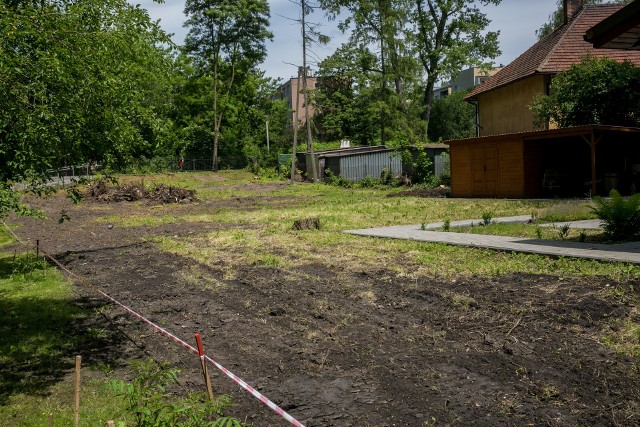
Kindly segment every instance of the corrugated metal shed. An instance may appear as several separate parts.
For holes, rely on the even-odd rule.
[[[395,177],[402,174],[402,162],[399,154],[394,151],[385,147],[379,147],[379,149],[369,149],[374,147],[366,147],[368,150],[355,151],[351,148],[350,151],[341,153],[333,152],[319,153],[318,158],[321,172],[330,169],[335,175],[355,181],[360,181],[366,177],[379,178],[385,169],[390,169]]]
[[[383,170],[390,169],[394,176],[411,175],[412,171],[411,165],[403,163],[400,153],[385,146],[365,146],[314,152],[315,162],[322,177],[328,168],[335,175],[355,181],[359,181],[367,177],[380,178]],[[447,146],[439,144],[431,144],[424,149],[434,166],[434,173],[438,176],[449,173],[449,165],[447,152]],[[311,161],[309,153],[305,154],[305,159],[307,175],[311,177]],[[416,159],[419,152],[418,148],[414,149],[411,155]]]

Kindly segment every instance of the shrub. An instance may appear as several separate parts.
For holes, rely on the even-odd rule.
[[[208,400],[204,393],[192,393],[185,397],[179,398],[169,391],[170,386],[175,386],[178,382],[177,376],[179,371],[170,367],[165,363],[158,364],[150,359],[144,362],[133,362],[138,375],[131,384],[120,380],[115,380],[110,383],[112,390],[126,401],[127,412],[133,416],[135,427],[167,427],[171,426],[192,427],[200,426],[215,427],[229,426],[240,427],[246,426],[235,418],[223,416],[222,411],[232,405],[229,395],[219,395],[212,401]]]
[[[483,222],[482,224],[486,226],[491,224],[492,217],[492,213],[490,212],[484,212],[482,215]]]
[[[592,210],[597,216],[601,220],[603,228],[607,236],[616,241],[623,240],[629,240],[640,232],[640,194],[635,194],[625,201],[619,193],[614,188],[610,193],[610,199],[604,199],[600,197],[594,197],[595,206],[591,207]]]
[[[351,188],[354,186],[354,182],[348,179],[341,176],[335,175],[330,169],[326,169],[325,172],[324,181],[327,185],[338,186],[338,187]]]

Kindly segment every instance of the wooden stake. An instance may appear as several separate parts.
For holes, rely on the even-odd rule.
[[[213,402],[214,398],[212,387],[208,372],[208,368],[207,364],[205,360],[205,355],[200,335],[196,333],[195,337],[200,358],[205,382],[209,398]]]
[[[49,427],[53,427],[53,414],[51,414],[53,413],[49,414]]]
[[[115,427],[115,425],[114,421],[110,420],[108,421],[107,422],[107,427]]]
[[[76,359],[76,365],[75,373],[76,371],[75,383],[75,400],[74,421],[74,426],[77,427],[79,426],[79,417],[80,395],[80,380],[81,360],[81,356],[77,355],[75,361]]]

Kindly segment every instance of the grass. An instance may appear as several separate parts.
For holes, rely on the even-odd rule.
[[[157,237],[148,239],[166,251],[190,257],[206,265],[224,265],[223,281],[214,280],[200,270],[185,272],[183,279],[213,291],[224,289],[235,275],[236,268],[249,264],[286,269],[290,275],[304,279],[303,265],[321,265],[342,272],[386,269],[402,277],[436,276],[449,279],[471,275],[492,276],[519,272],[573,277],[606,276],[620,282],[640,279],[640,267],[628,264],[511,253],[412,241],[360,237],[342,233],[346,229],[478,218],[482,212],[490,212],[493,217],[532,214],[542,221],[568,221],[589,218],[588,204],[584,201],[558,202],[495,200],[428,199],[413,197],[386,197],[398,189],[346,189],[318,184],[290,184],[259,178],[242,171],[223,171],[219,173],[181,173],[164,175],[119,177],[122,183],[130,180],[179,186],[196,190],[202,203],[153,207],[134,202],[123,216],[109,216],[107,209],[98,223],[126,227],[203,222],[235,225],[184,237]],[[90,313],[74,301],[70,285],[55,270],[33,260],[33,254],[13,258],[13,253],[0,254],[0,425],[15,426],[47,425],[49,412],[55,414],[56,425],[72,425],[72,383],[69,378],[75,354],[83,347],[108,349],[108,336],[98,327],[87,325],[85,335],[76,334]],[[90,377],[84,382],[82,425],[105,425],[106,419],[119,411],[123,403],[103,387],[107,360],[93,360],[86,365]],[[604,333],[603,344],[618,351],[637,356],[640,352],[640,330],[635,315],[614,325]],[[537,238],[536,226],[492,224],[472,231]],[[296,219],[320,217],[322,230],[292,231],[292,225]],[[472,308],[477,302],[467,295],[451,293],[448,297],[451,305]],[[344,289],[372,305],[378,297],[371,289]],[[550,238],[557,238],[558,230],[544,228],[540,232]],[[0,246],[11,241],[10,236],[0,233]],[[315,309],[320,313],[331,308],[320,303]],[[631,298],[633,293],[627,292],[610,298]],[[235,202],[244,199],[252,203],[239,205]]]
[[[105,337],[99,329],[87,327],[81,332],[89,310],[74,302],[70,283],[63,279],[57,271],[30,253],[21,254],[16,256],[12,253],[0,253],[0,424],[4,426],[25,426],[48,425],[49,414],[53,414],[55,425],[72,425],[74,394],[72,376],[75,355],[93,351],[106,345]],[[89,360],[83,371],[85,378],[83,384],[81,426],[105,425],[108,417],[113,416],[121,405],[103,386],[103,373],[97,368],[105,366],[100,357]],[[0,247],[12,241],[6,233],[0,231]]]
[[[456,227],[451,229],[452,232],[505,236],[509,236],[534,239],[551,240],[564,240],[590,242],[605,242],[607,239],[602,230],[569,228],[564,235],[562,227],[554,226],[555,225],[542,227],[538,224],[517,224],[492,223],[485,226],[478,225],[471,227]]]
[[[608,275],[619,280],[640,277],[640,268],[624,264],[572,259],[550,259],[544,256],[504,253],[486,250],[398,240],[365,238],[344,234],[342,230],[381,226],[435,222],[447,218],[454,220],[477,218],[481,212],[491,212],[492,217],[533,214],[539,218],[574,219],[589,218],[585,201],[556,202],[552,201],[430,199],[414,197],[386,197],[398,189],[347,189],[321,184],[289,184],[264,181],[268,187],[250,185],[255,181],[250,174],[223,171],[213,177],[214,186],[210,186],[205,174],[179,174],[180,182],[166,182],[173,185],[184,184],[189,188],[209,188],[209,193],[197,195],[203,200],[198,206],[159,209],[157,218],[172,218],[179,222],[209,222],[236,225],[233,229],[223,226],[221,230],[183,238],[155,238],[164,250],[193,258],[205,264],[221,260],[225,261],[229,275],[233,276],[233,266],[248,263],[283,267],[307,264],[369,268],[385,267],[407,276],[429,274],[447,277],[478,274],[485,275],[508,274],[512,272],[526,272],[559,275]],[[474,231],[537,238],[535,226],[492,224],[485,227],[475,227]],[[322,230],[291,231],[296,219],[320,217]],[[229,186],[238,191],[237,199],[251,197],[250,209],[222,203],[229,191]],[[145,223],[150,212],[134,209],[131,214],[120,219],[122,226]],[[559,238],[558,230],[540,228],[546,238]],[[569,232],[568,239],[577,239],[581,230]],[[587,237],[597,239],[597,232],[585,231]]]

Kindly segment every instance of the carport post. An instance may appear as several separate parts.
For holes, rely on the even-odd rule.
[[[592,196],[596,195],[596,144],[595,137],[593,131],[591,133],[590,149],[591,147],[591,182],[592,180],[591,194]]]
[[[596,181],[596,146],[601,139],[602,139],[603,135],[601,135],[597,140],[594,133],[593,128],[590,133],[590,140],[583,135],[581,135],[584,141],[590,146],[591,156],[591,194],[592,196],[596,195],[597,188]]]

